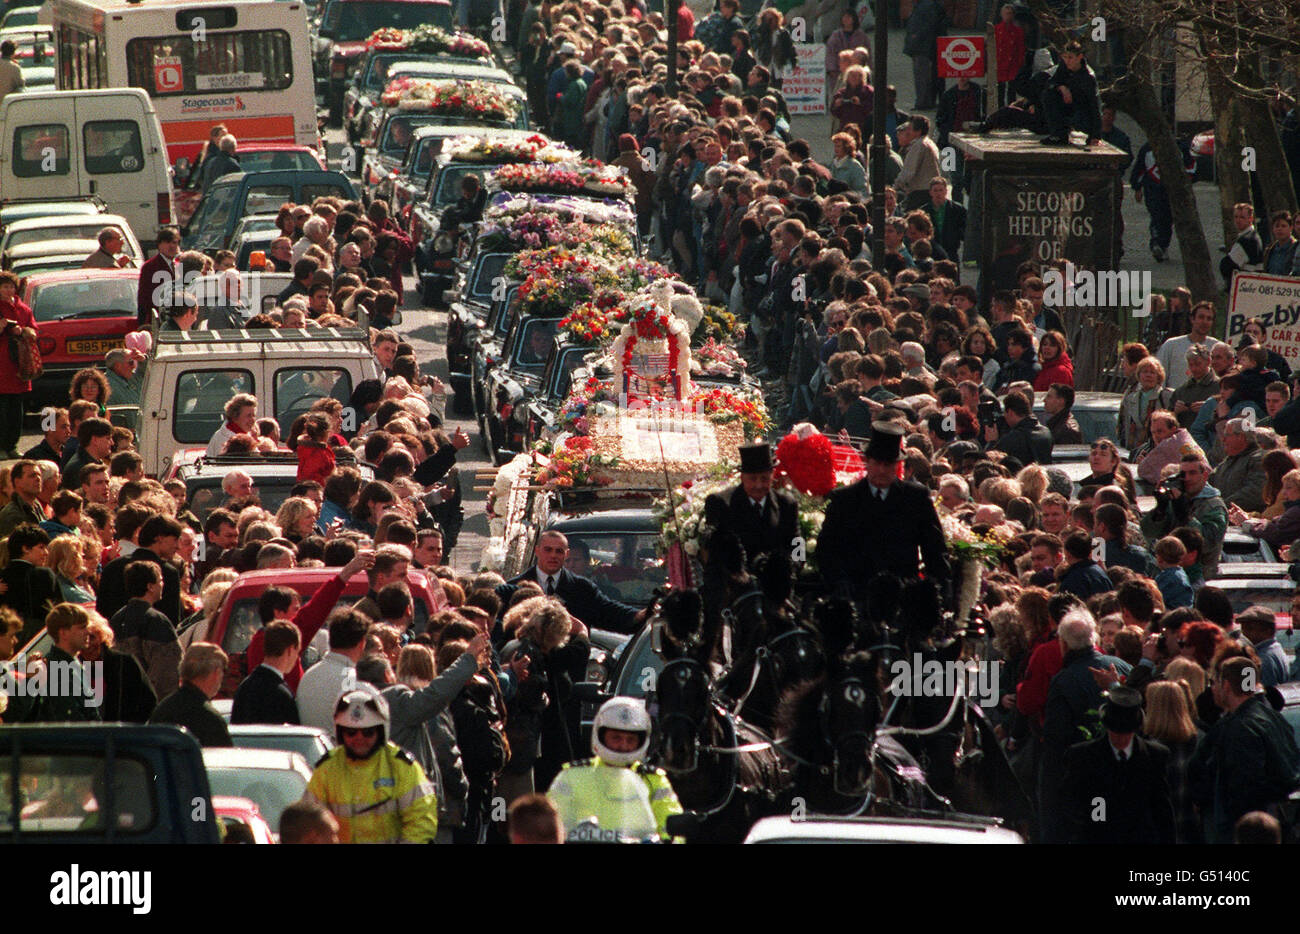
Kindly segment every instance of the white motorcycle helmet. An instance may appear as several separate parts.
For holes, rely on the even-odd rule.
[[[347,692],[340,697],[336,705],[334,720],[336,727],[336,739],[339,745],[347,748],[340,728],[347,727],[357,729],[363,729],[369,727],[380,727],[379,741],[374,745],[371,754],[383,747],[390,731],[390,714],[387,701],[376,692],[358,689]],[[347,754],[352,757],[350,750]]]
[[[616,697],[607,701],[601,706],[594,719],[591,736],[592,749],[596,756],[609,765],[626,767],[643,759],[649,747],[652,727],[651,719],[642,700],[628,697]],[[617,752],[605,745],[603,733],[609,729],[637,733],[641,736],[637,748],[630,752]]]

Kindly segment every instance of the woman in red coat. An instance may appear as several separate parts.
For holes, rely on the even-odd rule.
[[[31,309],[17,296],[18,279],[13,273],[0,271],[0,314],[4,317],[3,340],[0,344],[0,456],[9,461],[20,458],[17,448],[21,435],[24,407],[24,397],[32,393],[31,381],[20,379],[18,373],[17,350],[20,331],[25,328],[36,329],[36,323]]]
[[[1073,365],[1068,353],[1068,348],[1064,335],[1057,331],[1049,331],[1040,340],[1038,358],[1041,368],[1034,382],[1035,392],[1045,392],[1054,384],[1063,384],[1074,387]]]

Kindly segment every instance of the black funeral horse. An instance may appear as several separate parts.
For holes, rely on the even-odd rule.
[[[702,596],[692,589],[670,593],[658,605],[659,651],[667,663],[657,678],[655,694],[659,741],[656,762],[667,770],[681,804],[701,819],[696,831],[688,837],[689,842],[741,842],[758,818],[786,811],[783,800],[791,779],[785,761],[772,747],[770,737],[727,710],[716,700],[712,668],[715,643],[707,633]]]

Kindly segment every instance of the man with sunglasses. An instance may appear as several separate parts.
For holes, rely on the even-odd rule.
[[[437,834],[437,800],[434,787],[412,755],[388,740],[390,717],[387,701],[376,692],[361,687],[344,693],[336,702],[334,720],[338,745],[317,764],[303,799],[324,805],[339,822],[339,840],[343,843],[433,843]]]
[[[1141,519],[1141,531],[1150,540],[1156,540],[1170,534],[1177,527],[1188,526],[1200,532],[1204,540],[1200,555],[1205,578],[1213,577],[1217,570],[1228,520],[1226,506],[1217,489],[1208,484],[1210,469],[1200,452],[1187,451],[1181,456],[1178,473],[1165,478],[1156,490],[1156,507]]]

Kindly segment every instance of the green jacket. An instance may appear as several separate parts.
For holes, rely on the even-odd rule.
[[[1208,484],[1193,499],[1184,518],[1170,503],[1159,503],[1155,509],[1142,517],[1140,525],[1142,533],[1150,542],[1154,542],[1182,525],[1187,525],[1200,531],[1204,540],[1200,563],[1207,578],[1215,574],[1221,557],[1222,546],[1228,523],[1227,508],[1217,489]]]

